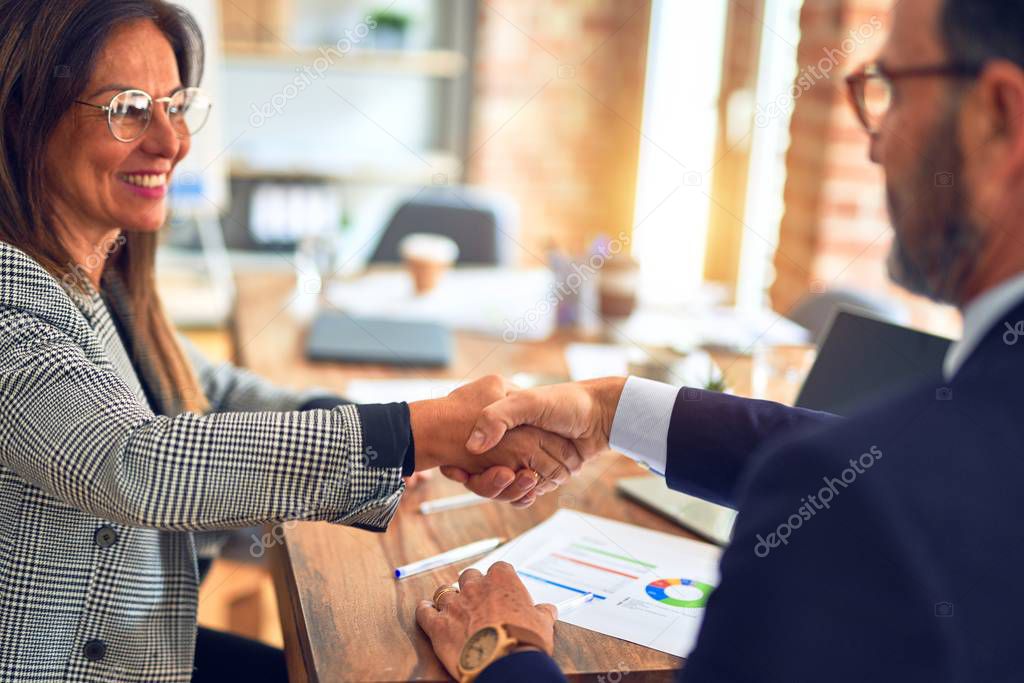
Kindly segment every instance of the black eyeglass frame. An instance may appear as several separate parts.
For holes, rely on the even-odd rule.
[[[102,105],[75,99],[75,103],[99,109],[107,114],[108,129],[113,137],[120,142],[128,143],[137,140],[145,134],[153,120],[152,113],[153,107],[157,104],[164,104],[169,116],[172,101],[183,93],[190,93],[203,96],[208,104],[205,115],[201,123],[193,130],[187,130],[184,134],[175,127],[175,132],[179,138],[195,135],[204,127],[209,118],[209,114],[213,107],[213,103],[201,88],[195,87],[186,87],[178,89],[169,96],[159,98],[155,98],[145,91],[136,88],[128,89],[118,92],[112,97],[107,105]],[[149,102],[150,115],[142,129],[134,137],[128,138],[121,137],[115,132],[112,117],[114,109],[113,105],[115,101],[127,93],[140,94],[146,97]]]
[[[897,69],[889,68],[879,62],[871,62],[845,77],[850,102],[857,114],[859,120],[867,132],[872,135],[878,134],[879,130],[871,123],[866,101],[866,85],[869,80],[880,80],[888,84],[890,91],[893,83],[898,80],[912,78],[937,77],[970,79],[978,77],[985,68],[983,64],[953,63],[926,65]]]

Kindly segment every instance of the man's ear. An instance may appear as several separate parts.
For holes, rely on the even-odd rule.
[[[984,166],[986,175],[996,187],[1018,186],[1024,179],[1024,69],[1012,62],[1005,60],[996,60],[988,63],[965,99],[961,120],[961,137],[962,149],[966,163],[981,162]]]

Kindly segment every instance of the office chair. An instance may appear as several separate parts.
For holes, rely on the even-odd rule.
[[[369,263],[393,263],[402,261],[397,247],[404,237],[413,233],[434,233],[448,237],[458,244],[460,252],[457,264],[494,265],[513,265],[516,260],[515,241],[518,228],[518,213],[514,204],[506,199],[461,188],[447,188],[422,192],[399,205],[389,222],[371,258]]]

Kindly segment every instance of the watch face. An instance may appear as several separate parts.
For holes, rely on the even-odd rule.
[[[467,642],[462,651],[459,663],[462,669],[468,671],[476,670],[489,661],[498,644],[498,634],[496,629],[492,627],[486,627],[473,634]]]

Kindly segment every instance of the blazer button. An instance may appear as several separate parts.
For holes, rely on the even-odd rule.
[[[118,540],[118,536],[115,530],[109,526],[103,526],[96,530],[94,534],[94,543],[101,548],[107,548],[115,544]]]
[[[91,661],[98,661],[103,659],[106,653],[107,645],[103,640],[98,639],[94,639],[87,642],[83,648],[83,653],[86,658]]]

